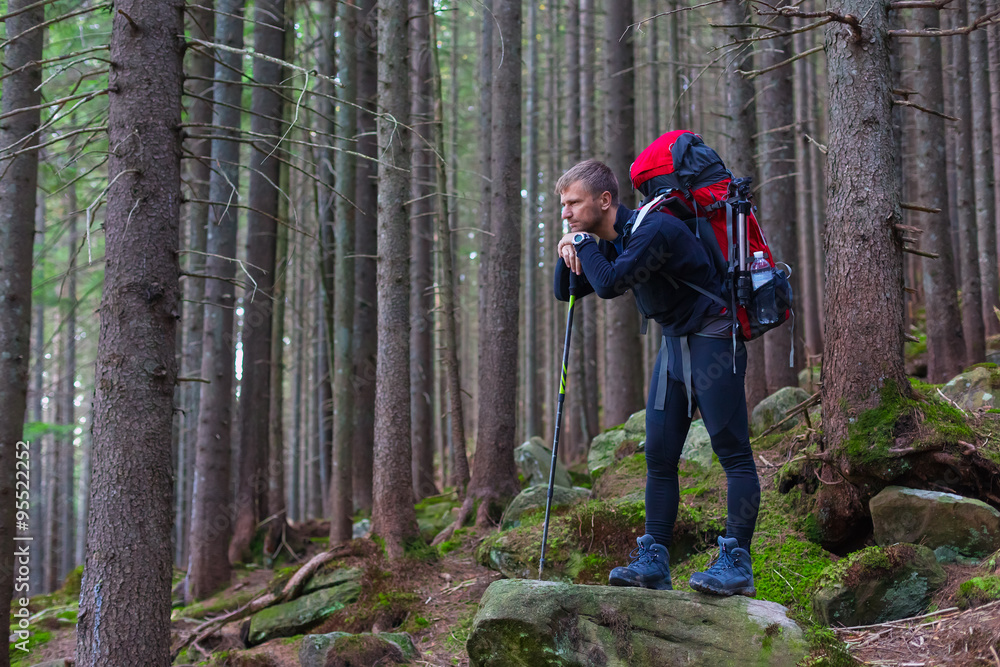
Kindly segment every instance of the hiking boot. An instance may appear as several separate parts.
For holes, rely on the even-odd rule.
[[[700,592],[724,596],[741,595],[752,597],[756,596],[750,555],[747,550],[739,548],[737,538],[724,538],[720,536],[718,540],[720,551],[718,557],[707,571],[694,573],[688,582],[692,588]]]
[[[609,584],[613,586],[623,586],[642,587],[659,590],[672,590],[672,586],[669,568],[669,554],[666,547],[655,543],[653,537],[647,534],[637,539],[637,547],[629,556],[634,560],[626,567],[617,567],[612,570],[609,576]]]

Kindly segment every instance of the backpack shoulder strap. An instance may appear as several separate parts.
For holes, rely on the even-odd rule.
[[[694,290],[709,298],[714,302],[725,308],[730,308],[731,304],[727,303],[724,299],[689,281],[682,279],[677,279],[682,283],[688,286]]]
[[[632,223],[632,227],[629,233],[634,234],[636,230],[650,211],[655,210],[658,205],[665,199],[665,195],[659,195],[640,208],[636,220]]]

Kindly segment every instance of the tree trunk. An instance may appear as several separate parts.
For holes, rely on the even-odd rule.
[[[183,286],[181,376],[190,380],[181,383],[181,428],[178,446],[177,481],[175,487],[175,562],[182,568],[187,566],[197,431],[199,419],[199,402],[202,383],[194,381],[200,374],[202,357],[205,283],[206,249],[209,214],[209,185],[211,170],[211,141],[207,139],[189,140],[188,150],[195,158],[185,162],[192,199],[201,200],[187,204],[188,220],[187,243],[183,250],[185,276]],[[190,98],[189,119],[193,124],[210,124],[212,120],[212,82],[214,62],[203,50],[192,49],[188,51],[189,63],[184,70],[207,80],[188,79],[189,89],[199,97]],[[206,41],[213,40],[215,15],[210,2],[200,3],[208,9],[188,8],[189,28],[192,37]]]
[[[606,162],[618,178],[623,204],[633,205],[626,193],[631,191],[628,178],[630,164],[635,158],[635,139],[634,44],[629,27],[633,21],[633,0],[608,0],[606,4],[605,29],[605,120]],[[639,319],[633,297],[629,295],[606,303],[607,325],[605,329],[606,345],[605,349],[604,422],[608,425],[615,425],[625,422],[630,414],[642,408],[643,400],[641,347],[639,336]]]
[[[795,190],[796,184],[793,129],[795,120],[793,98],[792,67],[782,67],[757,78],[758,101],[757,114],[760,136],[760,179],[757,197],[760,208],[759,216],[766,227],[770,249],[775,259],[798,267],[796,233],[797,227],[794,215],[796,208]],[[793,337],[790,324],[764,338],[766,373],[768,392],[773,392],[785,386],[797,386],[797,372],[790,359]],[[792,56],[792,37],[782,37],[769,40],[766,48],[761,51],[758,66],[763,69],[772,66]],[[779,17],[768,24],[773,28],[784,31],[791,28],[791,21],[786,17]],[[793,272],[790,280],[795,294],[802,294],[797,272]],[[802,326],[800,317],[796,324]]]
[[[993,309],[1000,306],[1000,280],[998,276],[997,239],[994,198],[991,116],[989,100],[991,91],[988,68],[988,38],[985,30],[979,29],[969,34],[970,89],[972,102],[974,180],[976,217],[978,226],[979,267],[982,291],[982,313],[987,335],[1000,334],[1000,323]],[[985,14],[985,3],[981,0],[970,0],[968,4],[969,16],[974,19]]]
[[[180,304],[178,249],[180,186],[182,59],[182,6],[145,0],[121,0],[112,22],[110,57],[115,64],[110,76],[109,144],[121,148],[110,155],[105,230],[105,270],[93,405],[93,470],[87,558],[82,581],[77,643],[77,665],[139,664],[165,667],[170,665],[170,622],[172,565],[171,428],[176,377],[176,325]]]
[[[861,37],[856,39],[843,25],[828,28],[826,42],[829,78],[829,193],[827,210],[828,232],[826,239],[826,316],[824,330],[839,333],[826,339],[822,369],[825,446],[840,459],[850,422],[861,411],[879,405],[882,387],[905,392],[909,386],[903,367],[903,290],[902,255],[893,225],[900,223],[899,190],[893,159],[892,101],[886,1],[880,0],[873,12],[866,0],[846,0],[839,10],[845,14],[868,15]],[[857,492],[850,483],[821,488],[819,526],[828,545],[849,539],[857,513],[865,513]]]
[[[310,493],[309,500],[312,517],[319,518],[327,516],[330,465],[329,458],[333,436],[333,399],[331,369],[329,319],[324,308],[329,305],[329,299],[323,299],[324,289],[323,284],[316,284],[315,327],[315,372],[316,400],[314,406],[313,422],[316,429],[316,437],[308,468],[310,483]],[[326,269],[321,268],[320,277]],[[323,261],[318,266],[323,267]]]
[[[352,459],[354,443],[354,396],[353,331],[355,316],[355,268],[353,258],[355,250],[355,213],[351,203],[355,198],[357,161],[352,154],[357,114],[353,104],[340,104],[337,111],[338,132],[346,138],[339,141],[341,150],[335,154],[334,163],[339,195],[336,199],[336,254],[334,270],[336,289],[334,320],[334,440],[333,471],[330,490],[331,511],[330,543],[352,540],[354,505]],[[348,100],[357,99],[357,7],[352,3],[338,3],[340,43],[338,75],[344,88],[341,94]]]
[[[250,548],[258,523],[270,515],[267,505],[269,480],[268,469],[269,408],[271,400],[271,347],[273,312],[273,290],[276,260],[276,242],[279,199],[280,166],[286,155],[275,140],[261,137],[280,137],[283,132],[283,96],[279,91],[264,86],[280,85],[285,78],[284,67],[258,56],[253,61],[253,78],[257,84],[251,92],[251,129],[254,139],[250,162],[249,189],[249,210],[247,214],[246,269],[250,283],[244,293],[242,334],[243,368],[239,405],[240,433],[240,464],[237,494],[235,500],[236,518],[233,537],[229,547],[230,563],[244,562],[252,558]],[[280,59],[285,56],[285,0],[256,0],[254,12],[254,51],[262,56]]]
[[[943,383],[961,371],[965,355],[965,347],[957,300],[957,289],[954,268],[945,163],[944,118],[925,112],[916,112],[916,158],[915,181],[916,200],[923,206],[941,209],[939,214],[915,212],[915,218],[925,231],[920,240],[922,249],[939,254],[939,259],[921,259],[927,320],[928,377],[932,383]],[[916,52],[915,87],[921,91],[921,104],[937,111],[943,111],[944,103],[940,38],[927,37],[915,40]],[[916,9],[917,27],[922,30],[939,30],[940,24],[937,8]]]
[[[802,294],[800,311],[803,315],[806,347],[806,367],[810,366],[814,357],[818,357],[823,351],[819,325],[820,313],[817,307],[815,273],[806,268],[814,243],[813,236],[812,155],[812,145],[807,137],[815,135],[812,121],[813,97],[809,73],[813,63],[808,58],[794,62],[794,90],[796,125],[795,142],[796,186],[795,190],[798,255],[801,270],[796,272],[800,277],[799,283]],[[800,53],[808,50],[809,36],[803,33],[793,37],[795,52]],[[798,20],[796,24],[805,24],[806,20]]]
[[[378,352],[376,389],[374,471],[372,531],[384,540],[387,555],[394,559],[402,557],[405,543],[419,536],[413,504],[410,431],[409,311],[409,231],[406,212],[409,159],[407,142],[399,140],[397,123],[407,124],[409,115],[407,54],[408,42],[406,0],[386,0],[378,5],[378,102],[385,115],[378,118],[379,163],[378,226]]]
[[[67,223],[67,244],[70,261],[65,280],[66,291],[62,299],[65,305],[64,316],[60,338],[62,342],[62,371],[58,374],[59,390],[56,397],[57,409],[56,424],[64,428],[56,446],[62,449],[60,456],[59,483],[61,499],[59,503],[61,536],[60,541],[62,548],[59,577],[62,581],[77,564],[75,556],[76,536],[76,514],[75,509],[76,493],[75,474],[76,468],[74,439],[75,422],[76,330],[76,273],[75,250],[78,220],[74,185],[67,189],[73,194],[67,197],[67,208],[69,212]]]
[[[352,486],[355,508],[369,510],[372,506],[375,394],[377,339],[371,333],[376,330],[377,303],[376,274],[377,230],[377,166],[372,160],[362,159],[357,162],[356,173],[357,188],[355,217],[356,225],[354,352],[355,427]],[[357,115],[358,153],[374,158],[377,154],[377,144],[375,115],[377,92],[377,16],[375,0],[364,0],[359,18],[357,61],[358,83],[358,103],[364,111]]]
[[[546,160],[546,212],[544,269],[546,276],[552,276],[555,269],[555,263],[561,261],[555,253],[562,228],[559,202],[554,193],[561,157],[560,113],[561,75],[559,64],[558,34],[560,3],[550,3],[548,9],[545,51],[548,55],[548,64],[546,76],[546,118],[548,154]],[[559,346],[562,342],[559,331],[564,315],[561,304],[547,288],[545,292],[546,314],[544,345],[546,350],[545,377],[546,437],[551,439],[554,427],[561,356]]]
[[[307,421],[303,419],[304,405],[309,402],[302,400],[303,386],[308,375],[305,365],[304,350],[306,344],[304,315],[305,303],[305,286],[302,245],[301,239],[296,248],[294,265],[296,276],[294,299],[294,310],[295,332],[293,337],[295,354],[293,365],[294,371],[292,382],[292,416],[293,422],[292,429],[293,439],[290,466],[291,491],[289,495],[290,517],[296,521],[306,521],[304,474],[304,461],[307,457]]]
[[[581,350],[582,383],[575,390],[583,396],[584,431],[585,435],[582,445],[582,455],[587,456],[590,441],[600,430],[599,417],[600,379],[597,373],[597,361],[599,354],[599,330],[597,326],[599,299],[593,297],[581,301],[582,326],[579,331],[577,348]],[[579,58],[580,74],[580,157],[592,158],[596,153],[596,116],[595,73],[596,42],[594,0],[580,0],[580,54]]]
[[[236,211],[226,204],[237,195],[239,179],[239,142],[227,139],[215,139],[212,143],[212,171],[210,179],[210,201],[206,262],[205,309],[203,332],[201,378],[208,381],[201,389],[195,459],[195,477],[185,597],[187,603],[207,597],[228,584],[230,576],[228,547],[233,517],[229,507],[230,497],[231,439],[234,363],[233,317],[235,302],[233,284],[237,238]],[[240,119],[242,56],[221,50],[216,53],[213,124],[226,129],[213,130],[218,136],[236,139],[239,133]],[[242,0],[219,0],[215,28],[215,41],[240,50],[243,45]]]
[[[538,187],[539,162],[538,153],[538,45],[537,8],[534,3],[529,3],[527,26],[527,65],[526,120],[527,128],[525,189],[526,195],[523,262],[525,306],[523,355],[524,363],[522,369],[524,381],[524,439],[541,434],[540,406],[536,399],[539,362],[537,317],[539,296],[535,281],[539,256],[538,230],[539,216]]]
[[[434,180],[431,161],[432,156],[431,59],[429,39],[428,0],[410,0],[410,106],[412,134],[411,139],[411,199],[409,214],[411,222],[410,281],[410,371],[412,462],[414,493],[417,500],[436,494],[437,490],[434,478],[432,412],[433,383],[432,342],[433,323],[432,266],[432,184]]]
[[[493,48],[491,167],[491,198],[490,216],[493,234],[487,259],[487,282],[482,286],[484,319],[480,323],[479,354],[479,384],[481,388],[475,463],[467,497],[479,500],[477,525],[484,527],[497,519],[504,506],[519,490],[513,454],[516,432],[517,373],[512,371],[509,360],[518,358],[518,300],[520,241],[519,225],[521,172],[521,3],[517,0],[495,0],[492,6],[498,32],[504,39],[494,41]]]
[[[26,576],[31,569],[23,555],[15,556],[15,544],[19,555],[30,549],[30,542],[15,542],[16,537],[27,537],[31,523],[41,520],[38,516],[24,517],[31,521],[24,527],[15,509],[27,509],[30,494],[32,465],[39,461],[41,453],[38,442],[21,444],[27,400],[31,322],[32,254],[34,237],[38,152],[30,150],[14,158],[0,152],[0,291],[0,402],[4,407],[0,414],[0,617],[8,620],[15,589],[18,601],[27,597]],[[0,106],[3,114],[40,105],[41,67],[28,64],[42,60],[44,30],[36,29],[8,44],[4,65],[8,68]],[[32,136],[41,121],[38,109],[9,116],[0,127],[0,146],[21,149],[37,145],[37,135]],[[7,12],[29,9],[6,20],[7,35],[21,35],[44,21],[44,6],[33,7],[30,1],[10,0]],[[0,650],[0,667],[7,667],[10,663],[7,648]],[[39,481],[36,469],[35,484]]]
[[[43,547],[36,550],[31,562],[30,591],[48,592],[44,576],[47,553],[44,547],[46,538],[45,519],[47,504],[45,481],[48,471],[46,467],[43,446],[45,438],[41,437],[28,446],[34,448],[29,472],[30,494],[31,507],[42,509],[30,524],[30,535],[34,543]],[[44,298],[35,299],[33,322],[31,321],[34,338],[31,351],[34,356],[34,367],[31,374],[31,387],[29,391],[31,421],[43,422],[44,374],[45,349]],[[35,192],[34,228],[38,247],[44,247],[45,213],[45,198],[36,187]],[[17,266],[5,259],[0,266]],[[7,190],[0,189],[0,197],[6,197]],[[5,232],[4,237],[14,237]],[[0,320],[1,325],[7,320]],[[3,382],[7,382],[5,374]],[[18,436],[23,435],[23,429]]]

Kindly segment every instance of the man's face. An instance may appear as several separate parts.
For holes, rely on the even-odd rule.
[[[570,232],[594,232],[598,227],[603,215],[605,207],[603,200],[610,199],[610,193],[592,194],[582,182],[578,181],[568,186],[561,194],[562,218],[567,221]]]

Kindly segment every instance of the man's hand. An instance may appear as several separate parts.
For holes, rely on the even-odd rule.
[[[582,264],[577,255],[573,240],[574,233],[564,235],[558,244],[558,254],[562,259],[567,267],[577,275],[582,275]]]

